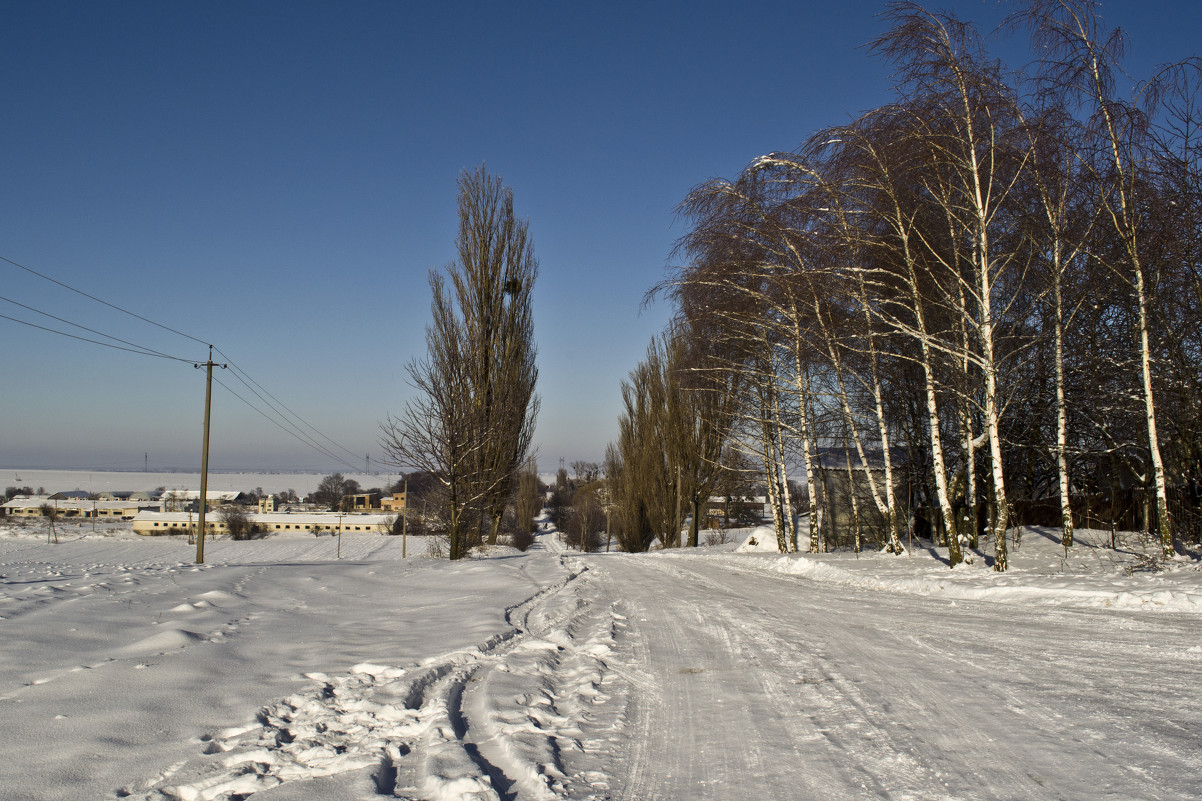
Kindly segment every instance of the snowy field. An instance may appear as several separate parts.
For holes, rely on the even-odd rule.
[[[645,555],[572,553],[549,531],[526,555],[504,548],[455,564],[428,556],[425,540],[411,539],[404,559],[398,537],[345,536],[340,560],[332,537],[211,542],[201,566],[183,538],[135,538],[122,526],[67,525],[58,545],[47,545],[41,523],[0,529],[0,730],[3,734],[2,799],[239,799],[305,801],[397,797],[413,799],[1181,799],[1202,797],[1202,572],[1185,558],[1156,573],[1143,570],[1142,545],[1135,537],[1105,549],[1109,533],[1087,532],[1066,560],[1050,533],[1027,529],[1005,575],[992,574],[982,559],[950,571],[938,549],[914,547],[907,556],[737,553],[732,545]]]

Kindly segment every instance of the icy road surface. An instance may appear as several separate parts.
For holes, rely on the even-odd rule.
[[[194,566],[179,542],[81,539],[53,547],[31,540],[0,539],[0,798],[306,801],[396,797],[437,801],[535,799],[1180,799],[1202,797],[1202,628],[1199,614],[969,601],[852,587],[764,569],[764,557],[723,554],[589,555],[566,553],[547,535],[534,550],[452,564],[401,553],[395,538],[348,538],[340,561],[331,538],[211,544],[208,565]]]
[[[949,601],[887,593],[854,592],[699,558],[650,557],[597,562],[616,596],[629,599],[635,668],[648,675],[648,690],[636,705],[628,772],[621,775],[621,798],[923,799],[1161,799],[1202,797],[1202,719],[1198,704],[1202,665],[1196,616],[1142,615]]]

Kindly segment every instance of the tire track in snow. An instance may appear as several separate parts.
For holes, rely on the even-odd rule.
[[[1134,765],[1170,765],[1177,775],[1190,775],[1197,763],[1193,732],[1182,734],[1136,716],[1137,724],[1127,721],[1123,707],[1129,694],[1150,692],[1140,658],[1117,659],[1114,641],[1099,649],[1113,623],[1110,615],[1076,610],[1016,610],[1003,604],[962,604],[952,612],[932,599],[865,595],[789,577],[769,578],[760,571],[686,557],[644,560],[647,569],[666,577],[640,582],[679,592],[675,578],[704,588],[718,619],[741,630],[767,655],[778,654],[783,665],[801,667],[801,704],[794,708],[810,720],[810,747],[793,764],[799,774],[829,771],[848,791],[857,787],[871,797],[926,799],[1195,797],[1193,793],[1162,787]],[[1174,621],[1156,619],[1157,626],[1172,628]],[[762,605],[766,598],[781,598],[780,604]]]
[[[843,799],[863,797],[840,782],[832,780],[828,766],[803,759],[813,729],[804,726],[806,707],[816,688],[801,681],[790,682],[791,670],[782,671],[779,663],[785,660],[754,626],[741,625],[742,619],[755,620],[759,611],[726,607],[727,597],[659,559],[622,558],[617,589],[644,607],[631,613],[631,627],[637,631],[639,667],[648,675],[651,687],[639,697],[633,715],[638,733],[630,738],[627,768],[616,797],[641,801],[656,799],[728,799],[735,790],[746,797]],[[804,654],[794,664],[803,676]],[[792,752],[786,760],[780,761],[783,752]]]
[[[865,793],[876,797],[910,799],[968,799],[993,797],[990,790],[1004,785],[1019,798],[1041,797],[1048,789],[1033,772],[1044,755],[989,738],[988,718],[964,697],[973,686],[959,674],[941,671],[939,661],[933,661],[929,673],[897,672],[883,658],[878,643],[865,642],[838,622],[837,605],[806,620],[799,629],[799,616],[785,608],[750,607],[738,585],[746,581],[779,585],[782,592],[797,593],[787,582],[766,580],[754,571],[724,566],[671,564],[662,559],[654,567],[702,587],[722,599],[716,616],[765,660],[776,663],[767,670],[781,678],[780,665],[790,665],[798,675],[795,688],[779,681],[773,691],[782,701],[782,717],[791,717],[797,762],[807,773],[835,778],[818,793],[823,798],[858,797]],[[987,777],[962,755],[967,743],[979,739],[991,743],[995,756]],[[935,707],[927,706],[929,699],[947,699]],[[775,593],[752,593],[751,597],[770,597]]]
[[[593,709],[605,706],[608,696],[602,686],[614,682],[604,663],[623,618],[614,607],[591,603],[584,592],[583,566],[560,557],[567,576],[506,611],[511,628],[471,648],[450,652],[406,668],[362,663],[343,676],[307,674],[313,683],[303,691],[261,709],[252,725],[223,730],[205,739],[205,756],[118,791],[118,797],[178,799],[182,801],[237,801],[284,783],[361,772],[377,794],[440,801],[519,801],[557,798],[571,782],[604,785],[594,776],[575,779],[565,769],[563,752],[584,749],[585,725]]]

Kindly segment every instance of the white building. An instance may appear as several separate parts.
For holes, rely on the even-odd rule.
[[[44,516],[43,506],[49,506],[62,518],[117,518],[132,520],[140,512],[150,507],[158,509],[158,505],[152,502],[127,501],[55,500],[48,496],[37,496],[31,497],[19,496],[0,506],[0,514],[6,516],[35,517]]]
[[[312,535],[316,532],[327,534],[350,533],[366,533],[385,534],[390,533],[395,516],[378,514],[298,513],[250,513],[247,517],[254,530],[261,534],[285,534],[306,533]],[[194,530],[197,524],[197,514],[185,512],[142,512],[132,519],[134,533],[145,535],[185,533],[190,529]],[[206,517],[206,528],[210,533],[223,534],[227,527],[216,512],[207,512]]]

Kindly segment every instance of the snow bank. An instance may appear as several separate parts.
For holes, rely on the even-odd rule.
[[[775,530],[772,526],[760,526],[753,529],[744,542],[735,549],[735,553],[780,553]]]
[[[790,556],[763,565],[768,570],[865,589],[892,591],[926,595],[939,595],[952,599],[1031,603],[1072,606],[1111,607],[1126,609],[1154,609],[1202,614],[1202,589],[1194,586],[1146,586],[1157,578],[1131,577],[1125,582],[1117,578],[1103,583],[1096,577],[1056,577],[1014,573],[1000,574],[985,569],[947,571],[946,575],[890,576],[875,576],[844,569],[809,556]],[[1160,577],[1159,582],[1172,581],[1167,577]]]
[[[724,559],[748,567],[852,588],[942,597],[947,599],[1122,609],[1142,609],[1202,615],[1202,566],[1190,559],[1178,559],[1159,572],[1139,570],[1144,553],[1134,534],[1116,550],[1108,547],[1109,531],[1077,531],[1077,544],[1067,559],[1053,532],[1037,529],[1026,530],[1021,546],[1012,549],[1009,570],[1002,574],[993,571],[985,553],[968,554],[972,560],[949,570],[946,560],[946,549],[917,548],[902,556],[884,553],[838,553],[781,555],[776,559],[765,558],[765,554],[779,554],[774,528],[767,525],[754,530],[733,553],[751,556],[709,554],[706,558]],[[680,552],[667,552],[667,556],[687,556]]]

